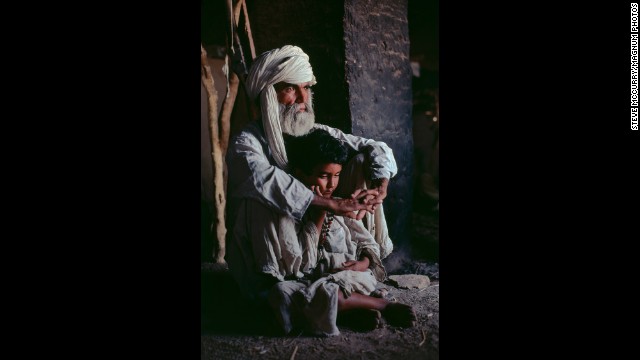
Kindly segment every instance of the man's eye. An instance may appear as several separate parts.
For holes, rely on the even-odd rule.
[[[294,90],[293,87],[287,87],[283,90],[287,92],[292,92]]]

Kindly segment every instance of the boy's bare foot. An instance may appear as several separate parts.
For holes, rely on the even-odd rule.
[[[388,294],[388,290],[384,288],[379,288],[381,289],[377,289],[372,292],[371,292],[370,296],[378,298],[385,298]]]
[[[405,328],[412,327],[416,326],[417,319],[416,315],[412,307],[408,305],[400,303],[395,302],[391,302],[382,310],[382,314],[389,325],[401,327]]]
[[[338,315],[338,324],[348,327],[355,331],[362,331],[360,332],[370,331],[382,326],[382,316],[379,310],[372,309],[353,309],[340,312]]]

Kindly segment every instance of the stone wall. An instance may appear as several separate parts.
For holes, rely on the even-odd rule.
[[[344,14],[346,81],[348,85],[349,106],[352,122],[352,134],[383,141],[393,149],[398,166],[398,175],[390,182],[388,198],[385,202],[385,212],[392,240],[397,243],[408,241],[407,227],[410,222],[412,198],[413,151],[412,128],[412,97],[411,84],[412,74],[409,57],[409,38],[407,18],[407,1],[346,0]]]

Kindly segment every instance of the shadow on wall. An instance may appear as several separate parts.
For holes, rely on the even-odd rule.
[[[415,170],[416,177],[414,193],[417,210],[432,211],[437,206],[439,199],[439,117],[437,72],[424,70],[420,72],[421,77],[413,77],[413,127]]]
[[[439,101],[438,74],[437,70],[427,70],[414,62],[413,93],[413,127],[414,149],[414,192],[411,235],[412,239],[412,257],[438,263],[439,259],[439,122]]]

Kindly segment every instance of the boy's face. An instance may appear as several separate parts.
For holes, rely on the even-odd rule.
[[[320,164],[313,168],[311,174],[306,174],[301,171],[297,171],[298,178],[306,185],[310,187],[313,186],[317,186],[322,194],[323,197],[331,197],[331,195],[339,183],[339,176],[342,169],[342,165],[334,163],[329,163],[327,164]]]

